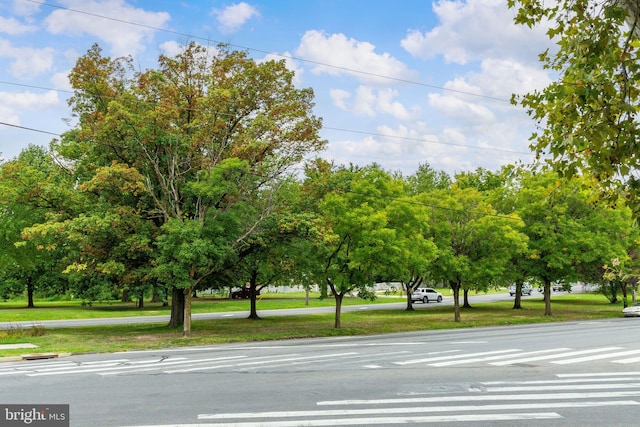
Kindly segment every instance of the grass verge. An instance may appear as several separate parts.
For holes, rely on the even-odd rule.
[[[552,316],[544,316],[544,303],[540,298],[523,300],[523,309],[513,310],[513,301],[479,304],[469,309],[462,309],[460,322],[453,322],[453,308],[449,306],[431,307],[408,312],[403,310],[372,310],[342,313],[342,329],[333,328],[334,314],[323,314],[264,318],[259,320],[241,319],[224,319],[193,322],[192,337],[184,338],[181,330],[169,328],[163,324],[110,326],[55,329],[31,328],[16,330],[0,331],[0,344],[31,343],[39,347],[33,351],[40,353],[84,353],[125,351],[196,345],[211,345],[225,343],[318,337],[347,336],[442,329],[465,328],[537,323],[574,321],[621,317],[621,304],[610,304],[603,296],[583,294],[556,296],[552,301]],[[22,355],[25,349],[0,349],[0,357]]]

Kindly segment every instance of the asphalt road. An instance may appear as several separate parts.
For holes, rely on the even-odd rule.
[[[172,426],[193,427],[212,426],[277,427],[297,426],[388,425],[521,426],[613,426],[636,425],[640,412],[640,342],[636,332],[640,319],[623,319],[421,332],[361,337],[327,338],[170,349],[102,355],[84,355],[45,361],[1,363],[0,368],[0,404],[70,404],[71,426]]]

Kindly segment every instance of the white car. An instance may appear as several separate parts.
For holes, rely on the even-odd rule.
[[[636,302],[634,305],[627,307],[622,310],[624,317],[640,317],[640,302]]]
[[[427,303],[431,301],[435,301],[439,303],[442,302],[443,298],[442,294],[438,292],[431,288],[418,288],[413,291],[411,298],[412,301],[422,301],[423,303]]]
[[[532,293],[532,289],[531,285],[527,284],[523,284],[521,290],[521,295],[531,295]],[[509,292],[510,296],[514,296],[516,293],[516,285],[511,285],[509,289]]]

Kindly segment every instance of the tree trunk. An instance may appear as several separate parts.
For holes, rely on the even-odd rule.
[[[405,290],[407,299],[407,305],[405,311],[415,311],[412,300],[411,296],[412,294],[413,288],[410,283],[404,284],[406,283],[402,282],[403,289]]]
[[[516,282],[516,291],[515,296],[513,309],[522,309],[521,302],[521,298],[523,283],[521,282]]]
[[[175,287],[172,287],[171,311],[171,315],[169,323],[169,327],[177,328],[183,326],[184,322],[184,307],[185,303],[184,298],[184,294],[182,290]]]
[[[305,291],[305,306],[308,306],[309,304],[309,296],[310,292],[308,288],[306,288]]]
[[[32,278],[29,276],[27,279],[27,286],[28,304],[27,308],[35,308],[34,301],[34,287]]]
[[[469,291],[468,289],[464,289],[463,292],[464,297],[463,298],[463,308],[472,308],[471,304],[470,306],[468,295]]]
[[[250,314],[248,318],[257,320],[261,318],[257,314],[257,305],[256,301],[257,293],[257,271],[253,269],[249,282],[250,309]]]
[[[454,305],[454,321],[456,322],[461,322],[460,311],[459,297],[460,291],[460,285],[459,283],[454,281],[450,281],[450,285],[452,289],[453,293]]]
[[[544,293],[545,311],[544,315],[547,316],[551,316],[551,283],[548,279],[544,279]]]
[[[184,299],[184,309],[183,332],[183,337],[189,337],[191,334],[191,306],[193,291],[193,287],[189,287],[184,289],[183,293]]]
[[[344,294],[340,293],[341,294],[335,293],[334,292],[335,298],[335,317],[334,328],[336,329],[340,329],[341,325],[341,307]]]
[[[144,292],[145,291],[141,290],[138,297],[137,308],[140,309],[144,308]]]

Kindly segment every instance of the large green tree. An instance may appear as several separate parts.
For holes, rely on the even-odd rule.
[[[78,181],[89,181],[100,168],[116,162],[134,168],[142,175],[146,193],[139,201],[146,218],[162,228],[157,242],[159,255],[155,277],[173,287],[171,326],[183,325],[184,336],[190,333],[190,301],[193,291],[213,274],[226,268],[241,244],[273,208],[267,201],[270,184],[284,175],[307,155],[323,148],[324,142],[317,136],[322,122],[312,114],[313,92],[309,89],[297,89],[293,83],[293,73],[285,67],[284,61],[255,62],[243,52],[230,51],[222,45],[216,51],[191,43],[174,57],[160,55],[157,69],[135,72],[132,58],[107,58],[96,45],[79,60],[69,76],[75,91],[70,102],[78,121],[77,128],[65,134],[55,149],[73,165]]]
[[[481,192],[474,188],[459,189],[455,184],[451,189],[433,192],[425,196],[423,200],[432,207],[431,233],[438,249],[437,256],[431,268],[434,278],[449,285],[453,291],[454,301],[454,321],[461,321],[459,300],[460,290],[466,288],[487,288],[492,284],[503,278],[513,254],[523,252],[526,247],[526,238],[519,231],[522,222],[515,216],[498,215],[496,211],[488,202]]]
[[[60,268],[58,262],[64,254],[62,241],[46,243],[25,240],[24,232],[34,225],[44,222],[50,217],[65,218],[69,211],[73,209],[74,192],[69,174],[60,166],[46,150],[38,146],[28,146],[16,159],[0,164],[0,267],[3,271],[3,277],[22,284],[19,288],[26,289],[29,307],[34,307],[34,292],[38,287],[45,293],[49,293],[46,287],[55,285],[57,274]]]
[[[558,78],[547,87],[513,99],[524,106],[532,117],[537,121],[541,130],[532,136],[532,147],[541,159],[565,176],[572,176],[580,171],[595,178],[588,184],[595,186],[608,197],[614,200],[621,196],[628,199],[628,203],[638,215],[640,208],[640,179],[637,172],[640,166],[640,124],[638,120],[640,102],[640,9],[636,0],[563,0],[550,2],[542,0],[509,0],[509,6],[516,9],[516,22],[529,26],[547,25],[550,39],[556,43],[556,47],[541,54],[542,65]]]
[[[583,278],[593,278],[598,270],[612,258],[626,254],[625,241],[620,238],[628,229],[629,222],[624,221],[605,207],[591,205],[589,192],[584,189],[579,177],[575,177],[571,180],[558,178],[553,172],[526,173],[521,179],[516,198],[517,213],[525,223],[524,232],[528,237],[529,254],[519,264],[524,276],[537,279],[544,285],[545,315],[551,315],[551,286],[553,282],[569,284]]]

